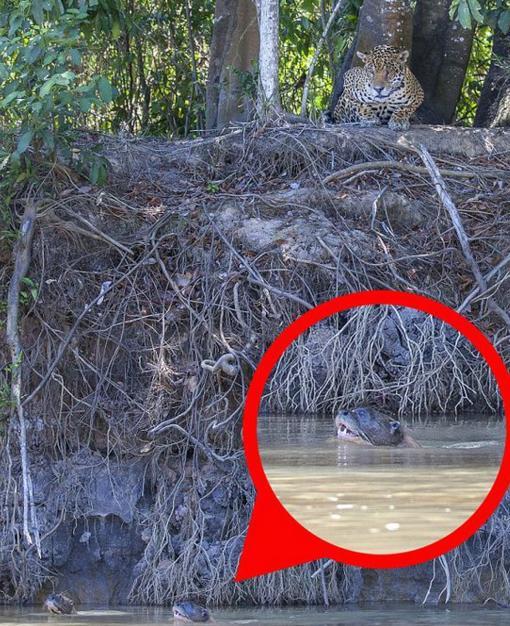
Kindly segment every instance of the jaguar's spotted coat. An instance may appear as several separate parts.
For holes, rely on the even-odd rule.
[[[407,66],[409,53],[387,45],[376,46],[369,54],[357,53],[364,63],[364,67],[355,67],[346,72],[344,79],[344,88],[335,108],[333,117],[336,122],[357,122],[364,126],[371,126],[387,123],[391,130],[405,130],[409,128],[409,119],[423,101],[423,91],[418,81]]]

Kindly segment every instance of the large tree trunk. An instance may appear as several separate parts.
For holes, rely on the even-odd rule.
[[[410,0],[364,0],[359,15],[356,36],[335,78],[335,82],[330,105],[330,112],[333,112],[337,101],[343,89],[343,78],[346,71],[352,67],[361,65],[361,61],[357,56],[357,52],[368,52],[376,46],[386,44],[411,51],[412,40],[413,14]]]
[[[252,0],[217,0],[210,53],[206,100],[206,125],[207,129],[220,128],[233,121],[245,121],[253,115],[256,93],[249,93],[249,81],[244,80],[254,69],[259,54],[259,36],[256,7]]]
[[[260,40],[259,67],[259,89],[257,102],[258,112],[262,118],[272,117],[274,113],[280,109],[278,70],[279,58],[278,48],[279,36],[279,0],[259,0],[259,18]]]
[[[368,52],[376,46],[386,44],[411,51],[412,40],[413,16],[410,0],[364,0],[360,11],[356,41],[356,52]],[[355,53],[353,59],[353,66],[362,64]]]
[[[498,31],[494,36],[493,45],[493,56],[489,70],[484,82],[478,105],[475,121],[475,126],[510,126],[510,73],[508,69],[510,62],[510,33],[504,34]],[[502,68],[502,62],[506,62],[507,68]]]
[[[418,0],[414,17],[414,21],[411,68],[421,84],[425,93],[424,103],[418,112],[419,119],[426,123],[452,124],[463,83],[470,56],[473,38],[473,30],[464,29],[458,22],[450,20],[449,11],[451,0]]]

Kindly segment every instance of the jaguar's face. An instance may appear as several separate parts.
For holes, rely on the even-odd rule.
[[[377,46],[370,54],[357,53],[365,65],[365,74],[369,80],[366,86],[370,96],[376,101],[383,101],[391,97],[392,94],[403,86],[405,77],[405,69],[408,56],[408,52],[399,50],[388,46]]]

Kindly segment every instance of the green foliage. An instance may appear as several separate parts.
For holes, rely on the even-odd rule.
[[[475,32],[471,54],[460,98],[457,106],[456,117],[458,123],[468,126],[473,124],[476,113],[478,101],[483,85],[484,79],[489,68],[491,58],[492,42],[491,31],[488,26],[479,26]]]
[[[468,29],[477,24],[490,26],[494,30],[499,29],[505,34],[509,32],[510,28],[510,7],[507,0],[467,0],[453,0],[450,6],[450,17],[459,21],[463,27]]]
[[[21,282],[24,288],[20,290],[19,300],[22,305],[29,305],[33,302],[37,302],[39,290],[37,285],[32,279],[28,277],[24,277]]]
[[[208,193],[215,194],[213,193],[218,193],[218,192],[220,189],[219,185],[217,183],[210,181],[209,183],[208,181],[206,188]]]
[[[18,184],[43,159],[62,159],[98,184],[106,178],[106,164],[92,151],[80,149],[79,158],[71,150],[75,128],[85,127],[108,132],[124,131],[167,136],[185,136],[204,129],[206,84],[215,0],[0,0],[0,124],[15,131],[16,141],[8,150],[0,144],[0,172],[15,168]],[[280,76],[282,104],[288,111],[299,112],[303,85],[307,69],[334,4],[334,0],[281,0],[280,47]],[[361,0],[349,0],[343,13],[338,17],[320,54],[310,86],[309,101],[311,115],[327,107],[336,72],[354,37]],[[477,26],[507,32],[510,28],[510,8],[507,0],[452,0],[450,15],[466,27]],[[463,122],[472,119],[472,111],[468,111],[468,98],[476,94],[488,47],[484,45],[473,57],[459,109]],[[257,74],[255,70],[241,76],[241,90],[251,97],[255,97]]]
[[[9,386],[4,382],[0,381],[0,437],[4,437],[6,430],[6,426],[8,418],[11,412],[13,407],[13,403],[11,398],[11,394]]]
[[[282,105],[288,110],[299,114],[301,104],[302,88],[308,67],[316,50],[316,46],[324,30],[324,26],[335,3],[322,0],[282,0],[281,5],[280,36],[280,80]],[[359,10],[363,0],[350,0],[343,15],[339,16],[332,28],[319,57],[312,80],[310,92],[310,112],[322,111],[327,108],[337,70],[353,39]]]
[[[207,76],[209,43],[211,39],[215,0],[183,0],[178,2],[163,0],[118,0],[119,5],[117,11],[112,6],[88,31],[88,46],[87,67],[96,69],[114,86],[116,95],[112,107],[99,115],[87,116],[87,124],[99,130],[114,132],[124,129],[132,133],[141,132],[160,135],[185,136],[193,130],[203,130],[205,123],[205,87]]]
[[[101,76],[88,77],[82,71],[84,42],[82,28],[89,18],[89,5],[81,0],[76,8],[70,3],[66,7],[58,0],[9,0],[3,2],[0,17],[0,110],[5,124],[17,129],[18,133],[17,143],[9,158],[13,165],[19,164],[23,156],[25,161],[29,152],[39,159],[43,156],[55,159],[58,151],[64,157],[70,157],[69,144],[79,115],[100,104],[109,104],[113,98],[112,89],[107,79]]]

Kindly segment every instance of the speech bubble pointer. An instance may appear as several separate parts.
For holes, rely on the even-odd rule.
[[[292,518],[276,498],[267,498],[257,495],[242,553],[234,580],[238,582],[260,575],[265,574],[323,557],[317,554],[317,544],[308,540],[302,536],[310,533]]]

